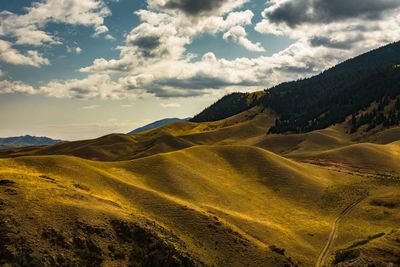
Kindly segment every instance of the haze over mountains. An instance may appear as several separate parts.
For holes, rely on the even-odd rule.
[[[27,135],[23,136],[15,137],[0,138],[0,149],[22,147],[33,146],[52,145],[61,142],[61,140],[56,140],[46,137],[38,137]]]
[[[400,119],[400,52],[400,43],[394,43],[338,65],[313,78],[283,84],[268,90],[252,93],[237,93],[226,96],[189,121],[181,121],[133,134],[113,134],[90,140],[57,143],[49,146],[0,150],[0,263],[20,266],[319,266],[400,266]]]

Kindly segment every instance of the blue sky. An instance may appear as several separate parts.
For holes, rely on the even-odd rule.
[[[273,0],[268,1],[226,0],[55,0],[19,1],[0,1],[0,124],[0,137],[26,134],[41,135],[70,140],[92,138],[113,132],[127,132],[148,122],[167,117],[188,117],[194,115],[226,93],[237,91],[252,91],[261,90],[285,81],[313,75],[346,59],[390,42],[398,41],[400,29],[400,3],[396,0],[356,0],[351,2],[342,0]]]

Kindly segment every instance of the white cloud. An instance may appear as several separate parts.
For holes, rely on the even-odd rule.
[[[187,48],[199,35],[206,33],[216,35],[220,33],[226,41],[238,43],[250,51],[261,52],[266,50],[261,43],[255,43],[249,40],[246,30],[252,23],[254,14],[251,10],[237,11],[245,1],[205,1],[200,4],[208,2],[198,10],[187,10],[180,0],[148,0],[149,9],[135,12],[142,22],[126,35],[124,43],[118,47],[119,57],[109,60],[102,58],[95,59],[92,64],[81,68],[79,72],[88,73],[86,78],[63,81],[53,81],[34,89],[34,92],[56,97],[95,98],[108,98],[115,99],[147,96],[170,97],[184,97],[206,95],[220,95],[232,91],[244,91],[259,90],[286,81],[313,75],[343,60],[384,44],[400,39],[400,13],[398,9],[381,11],[385,15],[371,21],[363,17],[346,17],[345,21],[331,18],[318,23],[314,18],[290,17],[301,22],[286,22],[281,19],[271,17],[271,12],[285,3],[295,4],[294,0],[271,0],[269,6],[263,13],[263,18],[254,28],[261,34],[281,35],[291,38],[294,42],[289,47],[271,56],[262,56],[251,58],[238,58],[230,60],[219,58],[212,52],[205,53],[202,57],[188,53]],[[92,26],[97,33],[108,34],[103,19],[109,13],[101,11],[98,20],[87,19],[85,23],[76,18],[71,21],[79,20],[81,24]],[[299,3],[324,1],[328,0],[299,0]],[[2,14],[5,18],[11,14]],[[171,103],[163,103],[166,107]]]
[[[227,41],[235,42],[240,44],[250,51],[260,52],[264,52],[265,50],[260,43],[254,43],[250,41],[247,37],[247,34],[245,30],[242,26],[235,26],[230,29],[223,35],[223,39]]]
[[[17,50],[13,48],[11,43],[0,39],[0,61],[3,61],[10,64],[21,65],[29,65],[35,67],[39,67],[42,65],[49,65],[50,63],[48,59],[43,57],[43,55],[36,51],[31,50],[27,51],[24,55]]]
[[[23,28],[16,28],[13,34],[16,38],[16,44],[19,45],[26,45],[39,46],[45,43],[50,44],[61,44],[61,41],[56,37],[52,36],[45,32],[36,28],[35,26],[30,25]]]
[[[2,81],[0,81],[0,93],[3,94],[17,93],[34,94],[35,92],[34,88],[32,86],[25,84],[21,82],[15,82],[4,80]]]
[[[178,108],[182,106],[178,103],[160,103],[160,106],[164,108]]]
[[[98,36],[102,34],[107,33],[109,31],[108,27],[104,25],[99,25],[101,26],[97,26],[96,25],[95,30],[94,36]]]
[[[66,48],[68,53],[80,54],[82,53],[82,49],[79,47],[71,47],[67,46]]]
[[[104,38],[108,40],[114,41],[116,39],[110,34],[106,34]]]
[[[291,47],[272,56],[286,60],[285,65],[275,66],[283,73],[290,69],[304,75],[317,73],[342,61],[391,42],[398,41],[400,37],[400,3],[396,4],[399,8],[386,9],[382,8],[374,10],[366,2],[357,0],[350,2],[319,0],[273,0],[263,13],[264,19],[255,26],[255,30],[261,33],[289,37],[296,41]],[[389,0],[385,2],[373,1],[373,5],[394,5],[396,1]],[[337,9],[338,13],[332,13],[323,11],[328,5]],[[311,13],[301,11],[316,6]],[[325,5],[315,6],[323,1]],[[372,13],[376,13],[374,17],[368,16]],[[296,15],[292,12],[296,6]]]
[[[49,22],[77,25],[89,26],[93,27],[96,35],[108,32],[108,28],[104,24],[104,18],[112,14],[102,0],[71,0],[67,1],[63,0],[44,0],[39,2],[33,2],[31,6],[26,8],[27,13],[22,15],[18,15],[8,11],[4,11],[0,13],[0,36],[11,36],[16,38],[16,44],[37,45],[41,45],[46,43],[53,44],[60,43],[57,38],[42,30]]]
[[[126,90],[121,83],[113,81],[109,75],[103,74],[94,74],[82,79],[76,79],[64,81],[52,81],[45,85],[38,88],[39,92],[46,95],[58,98],[92,98],[111,99],[130,98],[134,98],[143,93],[141,90]]]
[[[81,25],[94,28],[94,36],[108,33],[108,29],[104,24],[104,18],[110,15],[111,11],[107,7],[102,0],[42,0],[33,2],[30,7],[26,8],[26,13],[19,15],[5,10],[0,12],[0,37],[6,37],[14,39],[13,45],[28,45],[32,46],[53,45],[62,44],[61,39],[50,33],[43,31],[48,23],[59,23],[73,25]],[[2,41],[3,51],[2,60],[12,64],[38,66],[48,64],[48,60],[35,50],[28,51],[25,55],[10,46],[12,42],[7,42],[7,53],[4,52],[5,41]],[[110,38],[111,35],[107,34],[105,38]],[[77,49],[75,52],[80,53]]]

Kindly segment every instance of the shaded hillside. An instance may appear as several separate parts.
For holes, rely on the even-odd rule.
[[[52,145],[61,142],[61,140],[56,140],[46,137],[38,137],[27,135],[23,136],[15,137],[1,138],[0,139],[0,149],[9,148],[24,147],[31,146]]]
[[[173,118],[166,118],[168,119],[163,119],[146,125],[142,127],[140,127],[130,132],[129,133],[129,134],[133,134],[143,132],[149,130],[150,130],[166,125],[177,122],[186,121],[190,120],[188,119],[190,118],[185,119]]]
[[[395,101],[400,92],[400,43],[393,43],[344,62],[312,78],[285,83],[264,91],[251,94],[243,94],[237,93],[226,96],[196,116],[192,121],[213,121],[225,118],[257,105],[272,109],[280,117],[269,131],[271,133],[295,133],[308,132],[319,129],[323,129],[335,124],[344,122],[348,116],[354,115],[367,108],[374,102],[382,103],[378,106],[382,111],[391,100]],[[354,122],[353,131],[357,130],[360,125],[368,124],[368,130],[383,124],[386,128],[400,124],[400,107],[397,103],[391,110],[384,114],[375,112]]]

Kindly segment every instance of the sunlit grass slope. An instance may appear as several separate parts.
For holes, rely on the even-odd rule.
[[[369,143],[363,143],[351,145],[339,148],[332,149],[321,152],[313,152],[306,154],[310,158],[336,163],[342,163],[346,166],[383,174],[388,173],[400,174],[400,141],[399,141],[385,145],[381,145]]]
[[[0,160],[0,179],[16,182],[8,189],[15,190],[15,196],[2,191],[0,197],[8,202],[5,206],[11,217],[20,222],[20,227],[33,246],[31,256],[42,255],[35,248],[47,248],[50,255],[58,254],[57,246],[52,248],[40,234],[48,227],[62,233],[67,238],[77,231],[77,221],[84,221],[85,227],[101,227],[111,238],[103,238],[94,234],[89,236],[102,252],[104,262],[125,262],[108,256],[110,243],[129,254],[129,250],[120,244],[109,221],[116,220],[142,224],[154,232],[161,233],[160,240],[166,240],[175,247],[178,255],[191,255],[190,258],[207,265],[262,266],[277,266],[289,261],[287,256],[308,266],[314,262],[329,230],[331,220],[339,210],[365,192],[359,188],[364,179],[349,174],[345,175],[307,164],[295,162],[259,148],[247,146],[201,146],[129,161],[113,162],[98,162],[63,156],[24,157]],[[285,249],[285,256],[271,250],[271,246]],[[26,217],[23,210],[30,210],[30,215]]]
[[[216,122],[202,123],[180,122],[137,134],[130,135],[122,134],[112,134],[96,139],[61,143],[53,146],[24,149],[14,149],[6,151],[0,151],[0,157],[5,157],[27,155],[72,155],[87,159],[105,161],[113,161],[126,160],[149,156],[156,154],[174,151],[190,147],[196,145],[206,145],[227,144],[246,143],[253,138],[266,135],[268,129],[272,124],[274,120],[274,116],[272,112],[255,107],[255,108],[232,117]]]
[[[397,228],[400,214],[400,197],[394,193],[400,188],[400,132],[395,128],[363,136],[347,134],[345,125],[338,125],[322,130],[301,134],[267,135],[268,130],[276,118],[273,112],[256,107],[221,121],[203,123],[181,122],[134,135],[114,134],[91,140],[63,143],[48,147],[26,148],[1,151],[0,168],[0,251],[6,251],[2,258],[46,265],[86,265],[89,261],[101,265],[121,266],[140,261],[146,266],[176,265],[191,266],[279,266],[290,265],[313,266],[326,241],[333,222],[343,209],[362,197],[363,202],[340,224],[337,240],[329,257],[329,262],[335,262],[336,251],[346,249],[354,243],[382,232],[388,233]],[[368,247],[359,247],[368,251],[376,251]]]

